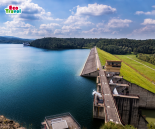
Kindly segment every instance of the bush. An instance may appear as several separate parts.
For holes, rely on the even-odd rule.
[[[126,125],[124,126],[120,124],[116,124],[112,122],[109,122],[105,124],[100,127],[100,129],[136,129],[136,128],[130,125]]]
[[[152,122],[147,125],[148,129],[155,129],[155,123]]]

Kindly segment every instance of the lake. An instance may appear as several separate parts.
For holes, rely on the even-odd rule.
[[[56,50],[49,50],[31,47],[25,47],[21,44],[0,44],[0,114],[8,118],[16,121],[20,123],[21,125],[33,128],[34,129],[41,129],[41,124],[46,116],[70,112],[79,123],[80,123],[81,127],[87,127],[87,129],[98,129],[103,122],[104,124],[104,120],[97,120],[93,119],[93,97],[92,93],[93,89],[96,89],[96,79],[90,78],[85,78],[80,76],[80,73],[89,54],[90,50],[88,49],[78,49]]]

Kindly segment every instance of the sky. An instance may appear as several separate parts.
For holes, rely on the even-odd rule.
[[[115,38],[144,39],[155,39],[155,0],[0,0],[0,36],[14,36],[16,37],[34,39],[47,37],[70,38]],[[5,9],[9,7],[10,4],[14,7],[17,7],[22,10],[22,14],[6,14]]]

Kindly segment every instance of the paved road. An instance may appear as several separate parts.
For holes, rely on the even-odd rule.
[[[112,93],[111,95],[111,90],[109,85],[107,79],[105,72],[102,68],[99,58],[96,48],[95,46],[96,61],[98,65],[100,71],[99,72],[100,79],[102,90],[103,96],[104,96],[105,116],[106,114],[105,118],[105,122],[107,122],[111,121],[118,124],[122,124],[121,123],[118,113],[116,106],[114,102],[114,99]]]

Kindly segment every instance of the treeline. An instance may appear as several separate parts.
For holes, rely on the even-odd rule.
[[[5,37],[1,36],[0,37],[0,44],[22,44],[24,42],[29,42],[33,41],[29,39],[24,39],[16,37],[6,36]]]
[[[41,38],[43,39],[38,39],[31,42],[31,46],[42,48],[51,49],[76,49],[87,48],[91,48],[97,44],[98,41],[99,43],[99,39],[92,39],[76,38]]]
[[[155,54],[150,54],[150,55],[139,53],[138,55],[137,53],[137,58],[150,63],[155,65]]]
[[[129,53],[134,52],[134,54],[140,53],[153,54],[155,53],[155,40],[149,39],[151,40],[140,40],[124,39],[104,39],[102,40],[97,43],[97,47],[99,47],[101,49],[113,54],[131,54]]]
[[[50,49],[66,49],[87,48],[91,48],[94,46],[96,46],[103,50],[108,52],[112,54],[129,54],[132,52],[134,52],[134,54],[140,53],[153,54],[155,53],[155,40],[149,39],[151,40],[141,40],[123,39],[93,39],[75,38],[41,38],[43,39],[39,39],[32,41],[31,45],[35,47]]]

